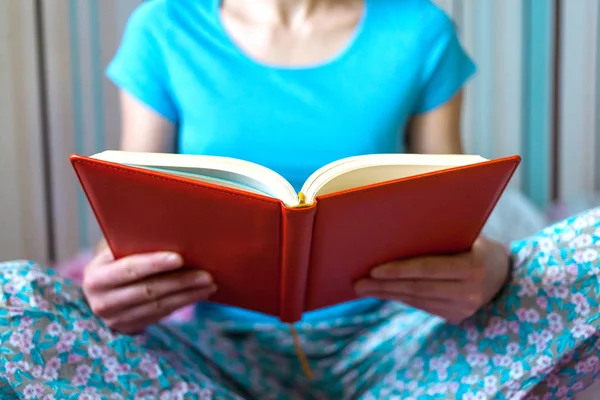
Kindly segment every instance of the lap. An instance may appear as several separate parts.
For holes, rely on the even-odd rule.
[[[316,399],[341,398],[417,398],[456,392],[456,398],[508,398],[550,392],[559,397],[584,388],[598,372],[598,329],[599,267],[600,209],[592,211],[548,228],[536,236],[513,243],[516,262],[512,281],[497,301],[461,325],[453,326],[429,315],[394,303],[387,303],[370,313],[323,323],[299,323],[297,327],[314,375],[311,381],[303,377],[290,333],[286,326],[256,325],[234,321],[210,321],[152,326],[145,335],[125,336],[113,333],[91,312],[79,288],[60,277],[53,271],[29,262],[0,263],[2,297],[0,304],[0,368],[1,394],[53,394],[61,398],[77,393],[86,393],[99,398],[126,398],[134,392],[143,398],[206,398]]]

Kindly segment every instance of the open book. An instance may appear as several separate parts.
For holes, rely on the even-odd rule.
[[[489,160],[473,155],[382,154],[358,156],[336,161],[314,172],[307,180],[299,194],[282,176],[267,168],[250,162],[225,157],[108,151],[91,156],[71,155],[71,161],[108,243],[116,257],[147,251],[170,250],[180,252],[190,267],[201,268],[212,274],[219,288],[212,301],[278,316],[284,323],[300,320],[304,312],[356,299],[353,287],[358,279],[368,276],[371,268],[391,260],[419,255],[460,252],[470,248],[520,162],[520,156]]]
[[[464,155],[384,154],[374,154],[345,158],[326,165],[313,173],[304,184],[300,193],[297,193],[289,182],[275,171],[255,163],[233,158],[215,156],[130,152],[112,150],[93,155],[92,158],[146,169],[267,196],[281,200],[289,207],[311,204],[317,196],[426,173],[444,169],[482,162],[487,160],[477,155]]]

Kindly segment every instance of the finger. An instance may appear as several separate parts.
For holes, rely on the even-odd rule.
[[[375,268],[371,271],[371,277],[379,279],[415,279],[438,280],[465,280],[471,278],[476,268],[468,253],[451,256],[428,256],[396,261],[379,266]]]
[[[108,325],[122,331],[133,332],[137,330],[142,329],[149,324],[156,322],[177,310],[191,304],[208,299],[217,289],[215,285],[199,289],[188,289],[153,301],[153,302],[140,305],[125,310],[117,317],[105,319]]]
[[[357,294],[370,296],[370,294],[381,292],[393,293],[397,295],[405,295],[423,299],[450,300],[457,303],[463,303],[468,304],[477,299],[472,299],[471,289],[462,284],[455,281],[425,280],[408,279],[400,280],[389,280],[365,279],[358,282],[355,288]]]
[[[198,290],[209,287],[213,284],[210,274],[203,271],[191,270],[171,272],[166,274],[155,275],[140,282],[114,289],[99,298],[93,299],[92,306],[94,313],[104,318],[108,318],[121,313],[123,309],[132,307],[143,304],[150,303],[154,301],[188,289],[194,289]]]
[[[449,302],[436,299],[425,299],[413,296],[405,296],[407,295],[399,296],[398,294],[386,292],[377,292],[379,293],[374,293],[368,296],[382,300],[389,300],[401,302],[411,307],[445,318],[447,318],[455,312],[456,308]]]
[[[125,257],[111,262],[105,254],[99,255],[86,272],[84,284],[88,289],[97,290],[115,288],[132,283],[137,282],[149,277],[162,273],[177,270],[183,266],[183,260],[178,254],[170,252],[159,252],[155,253],[142,254]]]

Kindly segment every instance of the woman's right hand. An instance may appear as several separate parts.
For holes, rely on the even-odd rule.
[[[92,261],[85,268],[83,280],[83,289],[92,311],[114,330],[126,334],[136,334],[177,310],[193,303],[206,300],[215,292],[216,288],[210,275],[204,271],[184,269],[182,259],[178,254],[165,252],[134,255],[115,260],[110,250],[103,246]]]

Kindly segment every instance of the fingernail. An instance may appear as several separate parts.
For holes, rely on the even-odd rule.
[[[170,264],[181,264],[182,262],[181,256],[175,253],[164,253],[164,255],[163,256],[165,261]]]
[[[380,267],[375,267],[377,268],[372,269],[370,275],[374,278],[381,278],[385,277],[385,269]]]
[[[355,286],[355,288],[356,292],[363,293],[370,291],[373,289],[373,283],[367,280],[360,280]]]
[[[201,285],[206,285],[211,283],[212,281],[212,279],[210,275],[204,271],[199,271],[201,272],[198,272],[195,278],[195,282]]]

